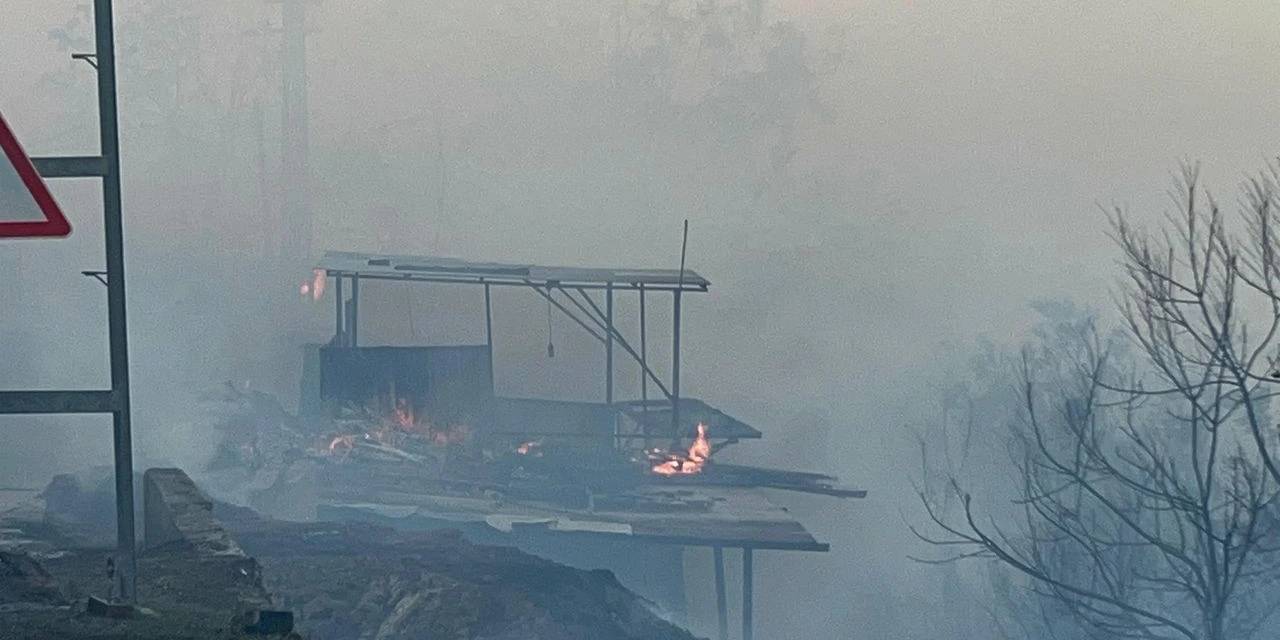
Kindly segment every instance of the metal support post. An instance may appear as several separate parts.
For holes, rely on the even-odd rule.
[[[112,5],[111,0],[95,0],[94,7],[101,154],[106,164],[102,183],[108,300],[108,323],[111,384],[117,403],[113,416],[117,533],[119,586],[121,597],[128,602],[136,601],[136,563],[129,371],[124,262],[117,104]]]
[[[642,370],[658,387],[666,397],[670,398],[670,394],[666,387],[648,367],[641,357],[615,327],[610,330],[605,312],[600,310],[583,289],[575,287],[582,298],[591,308],[590,311],[576,299],[566,293],[566,297],[580,310],[586,315],[589,320],[606,333],[612,335],[614,341],[626,351],[635,361],[641,365]],[[587,327],[585,323],[566,308],[551,299],[564,314],[587,330],[603,344],[605,340]],[[566,291],[561,287],[561,293]]]
[[[606,299],[605,324],[606,344],[606,404],[612,404],[614,395],[614,362],[613,355],[614,339],[613,316],[614,303],[612,283],[608,283],[605,293]]]
[[[673,321],[672,384],[671,394],[672,404],[672,429],[673,447],[678,447],[681,436],[680,406],[680,355],[681,303],[687,252],[688,230],[689,226],[687,218],[683,225],[681,252],[678,284],[673,293]]]
[[[728,623],[724,560],[722,547],[714,546],[713,552],[715,575],[715,585],[718,627],[718,640],[728,640]]]
[[[342,346],[345,344],[344,313],[344,304],[345,306],[344,294],[343,277],[341,273],[337,273],[334,278],[335,284],[335,336],[333,342],[334,346]]]
[[[647,402],[648,398],[647,391],[647,347],[646,324],[646,310],[645,291],[643,283],[639,283],[639,317],[640,349],[641,383],[641,387],[642,413],[647,413]]]
[[[495,381],[495,374],[494,363],[492,318],[491,303],[491,288],[489,284],[485,282],[484,288],[486,339],[489,361],[489,374],[491,391],[496,390]]]
[[[358,326],[359,304],[359,276],[352,275],[352,291],[350,303],[350,308],[347,325],[347,329],[349,338],[349,346],[354,348],[358,346]]]
[[[671,427],[673,440],[678,440],[682,435],[680,427],[680,376],[681,312],[681,291],[678,289],[673,292],[673,324],[672,347],[672,377],[671,386],[672,408],[672,423]]]
[[[90,177],[102,179],[105,272],[89,271],[86,275],[106,275],[108,329],[111,389],[72,391],[0,391],[0,414],[27,414],[112,413],[117,530],[116,583],[113,588],[124,602],[136,602],[136,560],[130,394],[120,170],[112,0],[93,0],[95,53],[72,56],[88,60],[92,58],[97,77],[100,156],[38,157],[33,163],[44,178]]]
[[[743,593],[742,616],[742,640],[753,640],[753,622],[752,618],[753,596],[753,555],[751,547],[743,547],[743,564],[742,585]]]

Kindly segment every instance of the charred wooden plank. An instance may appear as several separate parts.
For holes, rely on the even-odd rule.
[[[702,472],[697,474],[661,477],[652,475],[651,484],[665,484],[770,488],[775,489],[848,498],[864,498],[867,491],[839,485],[836,477],[824,474],[739,465],[720,464],[713,462],[704,467]]]

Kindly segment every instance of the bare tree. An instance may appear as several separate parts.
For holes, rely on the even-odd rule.
[[[939,533],[915,530],[923,540],[958,552],[939,561],[989,557],[1024,576],[1031,591],[1064,612],[1092,637],[1207,640],[1255,637],[1276,605],[1277,476],[1269,408],[1280,319],[1280,301],[1273,219],[1275,174],[1249,182],[1245,193],[1244,235],[1230,234],[1216,203],[1198,193],[1196,169],[1186,169],[1175,196],[1179,206],[1161,235],[1138,231],[1120,211],[1111,218],[1127,276],[1120,305],[1128,339],[1104,336],[1087,324],[1071,342],[1042,343],[1023,352],[1018,367],[1019,410],[1012,421],[1012,448],[1017,497],[1010,508],[996,503],[979,510],[967,482],[950,473],[944,482],[959,506],[948,512],[934,493],[919,492],[927,513]],[[1262,332],[1250,335],[1250,324],[1260,324]]]
[[[1175,197],[1177,212],[1169,214],[1159,235],[1136,228],[1119,209],[1112,213],[1114,237],[1121,250],[1128,281],[1121,306],[1129,332],[1141,349],[1160,386],[1130,390],[1136,393],[1179,397],[1190,403],[1190,410],[1203,417],[1220,394],[1229,414],[1240,413],[1263,466],[1274,482],[1280,482],[1280,468],[1276,460],[1277,430],[1262,410],[1276,394],[1277,360],[1280,355],[1280,239],[1277,235],[1277,187],[1280,165],[1272,165],[1267,172],[1248,181],[1243,189],[1241,225],[1243,233],[1233,233],[1217,202],[1198,187],[1198,167],[1185,167]]]

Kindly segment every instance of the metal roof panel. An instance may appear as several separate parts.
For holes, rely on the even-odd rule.
[[[693,270],[663,269],[647,269],[551,266],[466,260],[439,256],[418,256],[337,251],[327,251],[316,267],[320,269],[365,277],[412,280],[445,279],[464,283],[505,282],[543,284],[642,285],[684,288],[690,290],[705,290],[711,283]]]

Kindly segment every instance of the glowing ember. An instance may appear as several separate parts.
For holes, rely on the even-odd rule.
[[[460,445],[466,443],[470,435],[470,426],[459,424],[453,424],[441,429],[432,427],[430,431],[430,439],[432,443],[437,446]]]
[[[344,452],[349,451],[355,447],[356,435],[341,435],[333,438],[328,447],[329,451],[332,453]]]
[[[372,451],[391,449],[404,452],[423,446],[449,447],[466,445],[471,439],[471,428],[468,424],[451,423],[446,425],[433,423],[423,415],[425,411],[411,399],[397,395],[393,388],[390,394],[382,396],[362,407],[349,407],[349,415],[355,418],[358,430],[348,433],[331,434],[313,444],[313,450],[316,454],[338,457],[342,457],[361,447],[367,447]]]
[[[408,431],[413,429],[416,423],[414,410],[405,398],[401,398],[396,401],[396,406],[393,412],[392,418],[394,422],[400,429]]]
[[[698,423],[697,428],[697,435],[686,454],[666,452],[660,449],[655,449],[649,452],[649,460],[654,463],[651,469],[653,473],[666,476],[683,475],[691,475],[699,473],[711,456],[711,447],[707,435],[707,428],[706,424]]]
[[[327,280],[325,271],[321,269],[315,269],[313,272],[313,277],[311,281],[301,283],[299,290],[302,297],[310,297],[313,301],[318,301],[322,298],[325,291]]]

